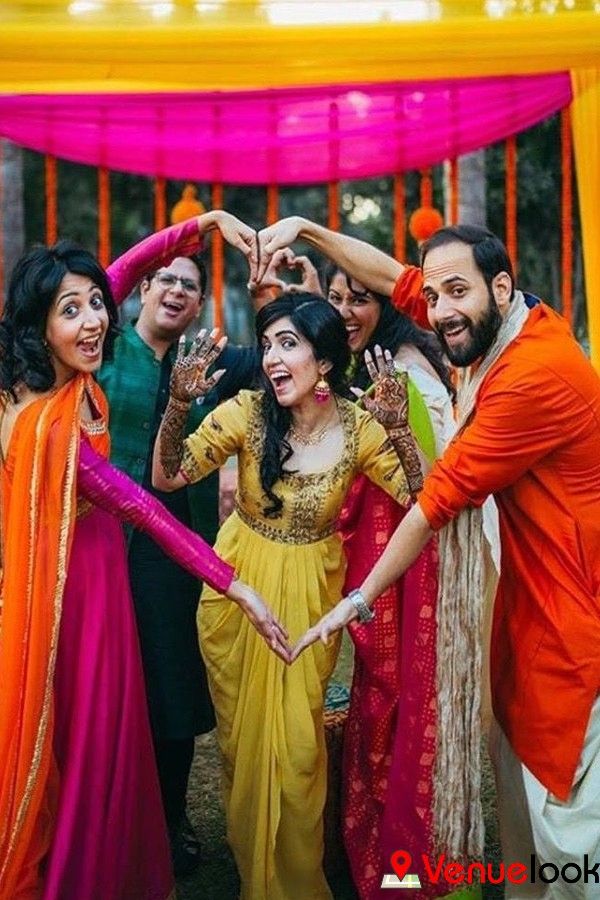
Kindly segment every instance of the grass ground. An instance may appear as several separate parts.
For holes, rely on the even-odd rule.
[[[188,809],[190,818],[202,843],[202,863],[195,874],[178,882],[178,900],[234,900],[238,897],[239,883],[233,859],[226,842],[224,814],[220,796],[220,760],[215,738],[214,733],[197,738],[195,759],[190,782]],[[486,855],[489,860],[498,862],[499,853],[495,812],[495,794],[489,762],[485,756],[483,797],[486,820]],[[350,641],[345,637],[339,661],[333,678],[344,684],[350,685],[352,667],[352,653]],[[332,888],[336,900],[355,900],[356,896],[351,885],[341,876]],[[483,896],[487,900],[501,900],[503,893],[502,887],[486,886]]]

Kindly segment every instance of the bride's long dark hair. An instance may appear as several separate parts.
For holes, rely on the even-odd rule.
[[[299,293],[292,295],[284,295],[263,307],[257,314],[255,327],[258,344],[261,349],[264,332],[275,322],[284,317],[289,318],[295,329],[311,344],[316,361],[326,360],[332,364],[326,377],[332,392],[344,396],[347,390],[346,375],[350,362],[350,353],[343,319],[335,309],[321,296],[309,293]],[[263,451],[260,466],[261,485],[270,503],[263,511],[266,516],[276,518],[281,515],[283,501],[273,490],[274,484],[282,477],[283,467],[292,454],[292,450],[286,438],[292,419],[290,410],[279,404],[270,381],[263,373],[260,380],[264,393],[261,410],[265,428]]]

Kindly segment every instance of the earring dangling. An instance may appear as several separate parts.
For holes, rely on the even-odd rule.
[[[328,401],[331,395],[331,389],[324,377],[321,377],[314,387],[314,398],[317,403],[324,403]]]

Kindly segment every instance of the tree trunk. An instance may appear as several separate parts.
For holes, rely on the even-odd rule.
[[[459,195],[458,212],[458,224],[487,225],[485,150],[481,150],[461,156],[458,161],[458,191]],[[449,190],[446,190],[447,203],[449,203]],[[446,170],[446,185],[448,182],[448,170]],[[446,209],[446,219],[449,220],[448,209]]]
[[[0,232],[1,250],[0,257],[2,280],[0,287],[0,300],[4,298],[7,283],[15,263],[24,250],[23,176],[22,149],[8,140],[0,139]]]

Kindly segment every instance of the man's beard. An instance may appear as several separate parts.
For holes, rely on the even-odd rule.
[[[502,318],[491,291],[488,296],[488,307],[479,321],[475,323],[471,320],[464,316],[457,316],[450,322],[445,322],[443,328],[447,329],[457,325],[465,325],[469,336],[465,335],[466,341],[459,346],[452,348],[448,345],[440,325],[435,327],[444,351],[452,364],[459,367],[465,367],[470,365],[486,353],[492,344],[502,323]]]

